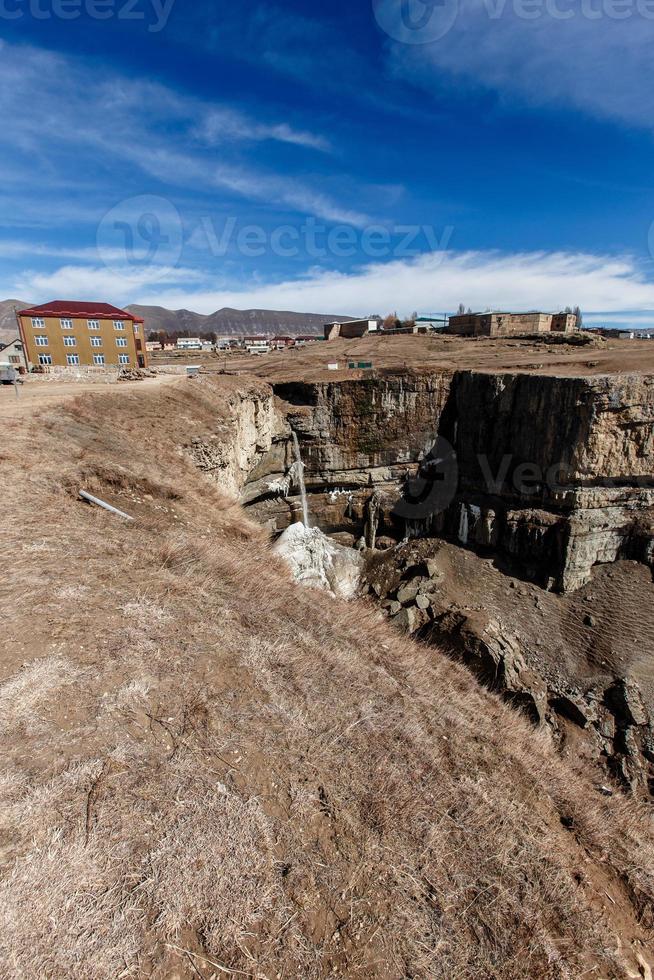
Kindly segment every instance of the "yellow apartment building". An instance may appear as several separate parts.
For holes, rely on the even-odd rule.
[[[17,319],[29,369],[34,368],[92,366],[112,368],[148,367],[144,320],[131,313],[106,303],[54,301],[17,312]]]

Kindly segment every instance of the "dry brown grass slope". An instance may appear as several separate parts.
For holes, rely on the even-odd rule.
[[[293,978],[562,978],[639,976],[651,959],[651,902],[654,886],[651,828],[648,815],[620,798],[605,798],[554,756],[546,740],[451,661],[398,636],[371,608],[295,587],[258,530],[179,449],[191,435],[208,430],[229,432],[228,399],[239,379],[204,380],[121,395],[85,394],[32,420],[7,422],[0,458],[4,521],[2,598],[4,646],[0,693],[2,769],[0,976],[10,978],[224,977]],[[133,525],[77,501],[75,491],[82,485],[137,515]]]

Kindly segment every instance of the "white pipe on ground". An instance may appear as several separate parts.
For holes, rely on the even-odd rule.
[[[79,490],[79,495],[83,500],[96,505],[127,520],[132,521],[135,519],[134,518],[109,504],[83,490]]]

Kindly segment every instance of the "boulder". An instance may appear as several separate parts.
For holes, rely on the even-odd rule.
[[[605,692],[605,702],[623,724],[640,726],[648,724],[649,719],[647,711],[644,705],[640,691],[636,684],[626,678],[622,678],[615,681]]]
[[[411,582],[403,585],[397,590],[397,601],[404,605],[411,603],[416,599],[420,585]]]
[[[410,634],[416,631],[428,621],[428,616],[426,612],[414,606],[402,608],[398,614],[394,618],[395,623]]]
[[[429,579],[442,580],[444,576],[444,574],[440,568],[437,559],[433,558],[430,558],[425,561],[425,565]]]
[[[570,689],[551,698],[551,706],[561,715],[567,718],[580,727],[585,728],[589,724],[598,720],[597,712],[594,704],[575,689]]]

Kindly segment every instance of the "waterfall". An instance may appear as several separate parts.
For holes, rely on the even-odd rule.
[[[467,507],[465,503],[460,503],[460,513],[458,535],[459,542],[465,545],[468,543],[469,525],[469,516]]]
[[[375,548],[376,539],[379,522],[379,514],[381,506],[381,497],[378,491],[374,491],[367,503],[367,518],[364,529],[364,537],[366,542],[366,546],[371,549]]]
[[[294,474],[300,491],[302,505],[303,523],[307,528],[310,526],[307,496],[304,477],[304,464],[301,457],[301,453],[298,438],[295,430],[291,430],[296,465]]]

